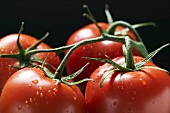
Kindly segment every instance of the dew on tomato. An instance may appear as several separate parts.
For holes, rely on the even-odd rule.
[[[170,78],[168,74],[164,71],[158,69],[148,68],[144,68],[140,70],[136,71],[128,72],[113,72],[109,74],[103,82],[103,87],[99,86],[101,78],[111,67],[111,65],[106,63],[95,70],[90,77],[90,78],[94,80],[96,82],[88,81],[86,89],[85,98],[86,96],[86,101],[89,111],[89,113],[98,113],[99,110],[100,112],[101,113],[117,113],[121,112],[142,113],[169,113],[170,111],[169,107],[170,105]],[[124,62],[122,57],[113,60],[117,63],[123,64],[120,62]],[[135,63],[140,61],[144,59],[143,58],[135,56],[134,59]],[[147,66],[155,66],[152,62],[148,62],[144,65]]]

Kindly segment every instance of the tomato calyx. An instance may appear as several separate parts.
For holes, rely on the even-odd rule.
[[[107,63],[113,66],[113,68],[112,68],[106,72],[105,73],[102,77],[100,83],[100,87],[102,87],[103,82],[105,79],[109,74],[115,72],[113,71],[126,72],[131,72],[140,70],[146,68],[151,68],[164,71],[167,73],[169,73],[168,71],[159,67],[153,66],[144,66],[144,64],[150,60],[160,51],[164,48],[168,46],[170,46],[170,43],[168,43],[160,47],[154,51],[147,55],[147,57],[143,58],[145,59],[135,64],[134,61],[132,53],[131,41],[129,37],[127,37],[129,36],[125,37],[125,44],[123,44],[123,49],[125,60],[125,64],[119,64],[115,62],[106,55],[105,54],[106,58],[107,59],[97,58],[82,57],[88,60],[95,60],[101,62]]]
[[[22,22],[20,28],[19,32],[18,33],[17,44],[18,49],[18,53],[14,54],[1,54],[0,57],[3,58],[12,58],[18,60],[20,64],[19,67],[11,66],[12,67],[20,69],[25,67],[28,66],[34,66],[33,63],[34,62],[41,63],[42,65],[43,61],[42,60],[37,58],[32,55],[32,54],[33,53],[29,54],[28,55],[29,51],[33,50],[42,42],[46,39],[49,34],[50,33],[47,33],[36,43],[27,49],[25,50],[22,46],[20,42],[20,34],[21,34],[23,30],[24,22]],[[54,67],[47,63],[44,63],[47,65],[53,68],[54,68]]]

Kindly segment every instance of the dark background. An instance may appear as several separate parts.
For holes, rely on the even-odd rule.
[[[24,33],[32,35],[38,38],[42,37],[46,32],[50,33],[49,37],[44,41],[52,47],[56,47],[60,46],[65,45],[66,41],[73,32],[83,26],[92,23],[88,19],[82,16],[82,14],[87,11],[82,8],[83,4],[87,4],[90,8],[97,21],[102,21],[107,22],[106,17],[104,11],[105,3],[109,4],[109,8],[111,13],[115,20],[123,20],[133,24],[144,22],[154,22],[158,25],[155,27],[145,27],[137,29],[143,40],[149,52],[154,50],[164,44],[170,42],[170,34],[169,36],[170,28],[170,0],[104,0],[45,0],[0,0],[0,37],[4,36],[11,33],[17,33],[19,29],[21,22],[25,22],[24,29]],[[159,66],[168,70],[170,70],[170,47],[167,47],[158,54],[153,58],[154,62]]]

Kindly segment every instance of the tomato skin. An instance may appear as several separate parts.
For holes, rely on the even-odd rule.
[[[122,44],[118,42],[108,41],[102,41],[100,42],[94,43],[81,46],[75,49],[71,55],[69,57],[66,66],[66,70],[69,75],[77,71],[87,63],[90,62],[90,64],[86,67],[82,73],[73,80],[77,81],[80,80],[84,78],[89,78],[89,77],[94,70],[99,66],[103,64],[104,63],[94,61],[90,61],[82,58],[83,57],[94,57],[105,58],[105,54],[107,54],[110,58],[114,58],[119,56],[123,56],[122,45]],[[101,36],[101,33],[95,24],[90,24],[86,26],[85,26],[80,29],[76,31],[71,35],[67,41],[66,45],[70,45],[85,39],[94,38]],[[107,23],[102,23],[102,22],[97,24],[105,30],[109,27],[109,24]],[[82,83],[84,84],[79,84],[80,89],[84,90],[85,88],[86,82]],[[123,29],[123,27],[119,27],[119,25],[115,30],[116,32]],[[133,51],[134,55],[138,55],[140,54],[135,51]],[[136,41],[136,37],[132,37],[132,38]],[[128,32],[131,33],[130,36],[132,33],[132,32]],[[68,52],[67,50],[66,53]]]
[[[19,62],[16,60],[9,58],[0,58],[0,70],[1,74],[0,79],[0,93],[4,85],[7,80],[13,73],[17,71],[17,69],[9,67],[9,65],[14,66],[19,66]],[[9,54],[16,53],[18,52],[18,48],[16,43],[18,36],[18,34],[11,34],[6,36],[5,36],[0,39],[0,54]],[[48,57],[46,61],[47,62],[56,68],[57,68],[60,63],[60,59],[58,58],[54,52],[50,52],[46,53],[36,53],[34,56],[40,59],[45,60],[45,59],[48,55]],[[20,37],[20,42],[24,49],[26,49],[33,45],[34,44],[38,42],[38,41],[35,37],[25,34],[21,34]],[[42,43],[35,49],[50,49],[51,47],[44,43]],[[48,67],[50,70],[54,72],[54,69]]]
[[[64,84],[59,82],[60,83],[56,84],[56,80],[53,80],[47,77],[41,69],[35,68],[25,68],[18,71],[11,76],[6,83],[3,89],[0,102],[0,112],[3,113],[87,113],[87,110],[84,97],[83,95],[77,86],[68,86]]]
[[[99,85],[101,78],[106,71],[112,68],[112,66],[108,64],[104,64],[94,71],[90,77],[90,78],[94,79],[95,82],[88,81],[86,88],[86,92],[85,97],[89,112],[90,113],[170,113],[170,78],[168,74],[163,71],[155,69],[143,69],[138,71],[130,72],[116,72],[110,73],[108,77],[104,80],[102,89]],[[119,57],[114,59],[115,62],[123,64],[124,63],[124,59],[123,57]],[[144,58],[138,57],[134,57],[135,62],[139,62]],[[145,65],[152,66],[156,66],[152,63],[148,61]]]

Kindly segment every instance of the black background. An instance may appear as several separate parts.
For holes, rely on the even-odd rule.
[[[29,34],[38,38],[42,37],[46,32],[50,33],[49,37],[44,41],[52,47],[56,47],[60,46],[65,45],[66,41],[73,32],[83,26],[92,23],[88,19],[82,16],[82,15],[86,10],[82,8],[83,4],[87,4],[91,10],[97,21],[102,21],[107,22],[107,20],[104,12],[105,4],[109,4],[109,9],[115,21],[119,20],[123,20],[133,24],[144,22],[154,22],[158,25],[155,27],[145,27],[137,29],[143,40],[149,52],[154,50],[164,44],[170,42],[170,9],[169,4],[170,6],[170,0],[104,0],[45,0],[4,0],[0,0],[0,37],[4,36],[11,33],[17,33],[19,29],[21,22],[25,22],[24,29],[24,33]],[[167,47],[158,54],[153,58],[154,62],[159,66],[168,70],[170,70],[170,47]]]

